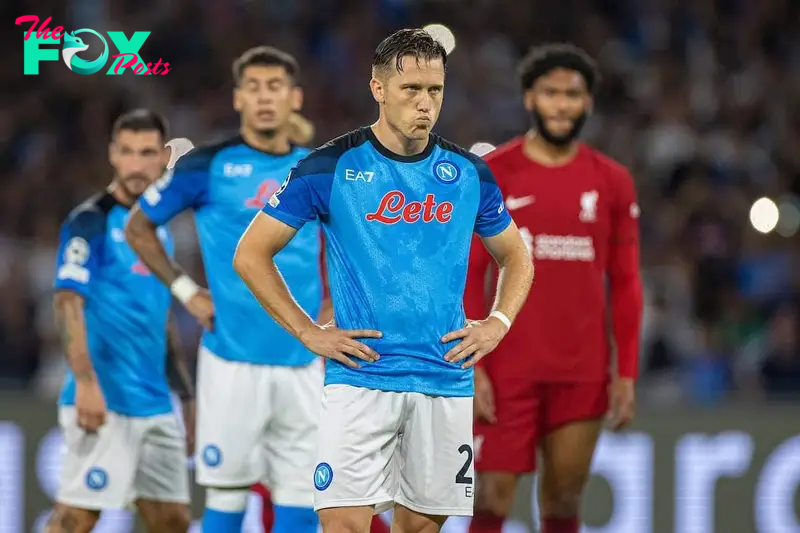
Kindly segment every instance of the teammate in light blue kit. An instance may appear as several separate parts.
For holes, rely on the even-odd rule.
[[[174,329],[167,334],[171,297],[168,290],[149,272],[126,243],[123,229],[133,201],[164,172],[170,155],[165,146],[166,124],[162,118],[146,110],[136,110],[120,117],[114,126],[109,159],[116,173],[110,188],[74,209],[62,226],[56,269],[54,307],[70,369],[60,398],[59,419],[65,443],[56,507],[48,525],[48,532],[90,532],[104,509],[122,509],[134,502],[150,531],[186,533],[189,523],[189,495],[185,436],[173,411],[166,366],[180,377],[176,389],[189,406],[192,402],[192,385]],[[156,232],[166,249],[172,251],[172,239],[163,227]],[[190,426],[193,407],[186,410]]]
[[[323,145],[300,162],[241,239],[235,260],[236,269],[274,318],[314,352],[329,359],[315,473],[315,503],[325,532],[365,533],[372,514],[396,503],[392,533],[437,532],[447,516],[473,514],[472,365],[497,345],[525,300],[532,278],[532,263],[518,230],[509,217],[492,174],[481,159],[431,133],[441,108],[446,58],[444,48],[423,30],[400,30],[379,44],[373,63],[372,93],[381,110],[378,122]],[[329,279],[337,328],[318,326],[296,305],[270,258],[318,219],[325,230]],[[477,232],[498,262],[500,278],[498,302],[489,318],[467,324],[462,305],[472,231]]]
[[[272,48],[260,47],[247,51],[234,64],[234,106],[241,116],[241,136],[195,150],[181,158],[172,174],[145,192],[127,225],[128,240],[143,260],[205,328],[198,361],[197,482],[207,488],[202,530],[207,533],[236,533],[240,532],[251,484],[263,481],[270,488],[274,503],[275,533],[315,533],[318,522],[313,506],[314,451],[324,376],[314,354],[279,326],[263,309],[234,271],[232,262],[236,245],[252,219],[281,184],[290,170],[309,151],[290,145],[291,115],[300,106],[302,94],[297,84],[298,67],[293,57]],[[319,225],[309,224],[277,259],[281,272],[303,309],[315,317],[320,313],[322,297]],[[210,292],[199,287],[167,256],[153,231],[186,209],[193,209]]]

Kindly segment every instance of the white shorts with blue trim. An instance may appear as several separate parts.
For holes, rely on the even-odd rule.
[[[269,488],[275,505],[311,507],[313,500],[313,472],[324,376],[321,358],[304,367],[268,366],[226,361],[201,346],[198,359],[197,393],[196,471],[198,484],[205,487],[228,488],[246,488],[255,483],[263,481]]]
[[[389,392],[344,385],[327,385],[324,390],[316,468],[314,472],[315,495],[314,510],[341,507],[372,506],[377,515],[397,503],[422,514],[450,516],[471,516],[473,512],[474,492],[473,439],[473,397],[442,397],[406,392]]]
[[[56,502],[65,505],[86,510],[125,509],[138,499],[189,504],[189,483],[184,430],[173,413],[149,417],[129,417],[110,412],[106,416],[106,423],[94,434],[88,434],[78,426],[76,408],[69,406],[59,407],[59,421],[64,441]]]

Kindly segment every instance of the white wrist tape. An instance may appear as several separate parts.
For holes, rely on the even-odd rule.
[[[511,325],[511,321],[505,314],[500,311],[495,311],[491,312],[489,316],[494,317],[501,321],[506,327],[508,329],[510,329]]]
[[[199,292],[200,288],[192,278],[185,274],[183,274],[176,279],[170,286],[170,290],[174,297],[184,305],[185,305]]]

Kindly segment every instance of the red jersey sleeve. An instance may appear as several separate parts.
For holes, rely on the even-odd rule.
[[[621,377],[636,378],[638,373],[640,333],[643,300],[639,258],[639,210],[633,180],[628,171],[622,170],[615,173],[613,204],[611,208],[611,227],[607,271],[609,279],[613,336],[617,347],[618,372]]]

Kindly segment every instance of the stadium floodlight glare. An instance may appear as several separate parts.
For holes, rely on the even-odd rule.
[[[489,143],[485,142],[477,142],[471,146],[469,151],[474,154],[482,157],[487,154],[494,150],[495,150],[495,146]]]
[[[446,26],[442,24],[430,24],[422,28],[435,39],[441,43],[448,55],[453,51],[456,45],[456,40],[452,31]]]
[[[776,231],[781,237],[793,237],[800,229],[800,203],[796,197],[792,196],[784,199],[778,205],[779,215]]]
[[[778,223],[779,217],[779,210],[774,201],[766,197],[762,197],[754,202],[750,210],[749,216],[752,227],[757,231],[764,234],[769,233],[775,229]]]

